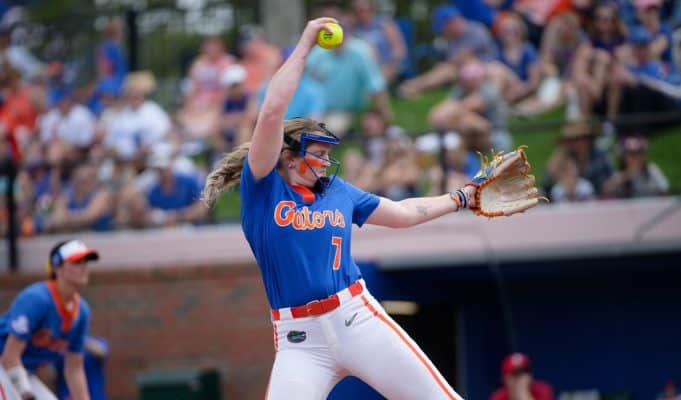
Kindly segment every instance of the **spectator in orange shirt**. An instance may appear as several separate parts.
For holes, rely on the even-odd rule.
[[[490,400],[554,400],[553,388],[547,383],[533,379],[531,361],[528,356],[522,353],[512,353],[503,360],[501,367],[501,371],[504,387],[497,390],[490,396]]]
[[[281,50],[275,46],[266,42],[258,28],[251,26],[247,26],[242,28],[240,32],[239,45],[242,58],[240,63],[246,69],[246,80],[244,84],[245,91],[250,94],[256,94],[264,82],[270,78],[281,64],[282,60]]]

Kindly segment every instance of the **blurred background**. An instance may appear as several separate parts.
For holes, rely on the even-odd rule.
[[[263,397],[274,355],[267,304],[257,268],[239,227],[239,192],[227,192],[210,212],[197,201],[207,172],[222,155],[249,139],[269,79],[290,53],[307,19],[322,15],[337,17],[346,32],[343,46],[333,52],[314,48],[287,115],[320,119],[343,139],[333,155],[342,161],[341,175],[356,186],[393,199],[445,193],[466,183],[481,165],[477,154],[525,145],[540,187],[550,203],[508,220],[453,215],[407,231],[365,228],[355,232],[353,252],[374,295],[422,347],[455,389],[470,399],[505,398],[498,388],[514,388],[514,379],[533,377],[536,386],[551,389],[557,399],[678,399],[681,382],[681,293],[681,200],[681,0],[360,0],[348,1],[278,0],[238,1],[186,0],[1,0],[0,5],[0,235],[0,306],[4,311],[22,286],[44,277],[43,264],[53,243],[76,235],[100,250],[103,259],[92,268],[92,281],[84,294],[93,308],[89,375],[102,399],[250,399]],[[351,377],[340,383],[329,398],[381,399],[378,394]],[[58,386],[59,367],[44,370],[44,379]]]

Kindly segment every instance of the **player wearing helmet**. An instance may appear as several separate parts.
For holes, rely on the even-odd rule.
[[[339,141],[323,124],[309,119],[282,120],[288,105],[295,91],[309,52],[326,23],[336,21],[330,18],[319,18],[309,22],[293,52],[271,80],[250,142],[244,144],[224,157],[208,177],[203,193],[203,200],[211,206],[221,191],[236,184],[240,186],[242,228],[258,263],[271,309],[276,355],[266,399],[325,399],[335,384],[346,375],[356,375],[389,399],[461,399],[414,342],[388,315],[368,291],[350,251],[352,223],[361,226],[365,223],[391,227],[407,227],[422,223],[473,204],[476,186],[468,186],[449,195],[408,199],[396,202],[362,191],[335,175],[340,164],[330,157],[331,148]]]

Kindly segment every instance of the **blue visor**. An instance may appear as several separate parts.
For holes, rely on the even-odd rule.
[[[327,143],[332,145],[336,145],[340,143],[340,141],[337,137],[333,136],[333,137],[316,134],[315,133],[303,132],[300,139],[300,148],[297,152],[301,155],[305,155],[305,150],[309,141]]]

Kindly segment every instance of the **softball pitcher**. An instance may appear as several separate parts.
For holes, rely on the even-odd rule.
[[[33,284],[22,290],[14,300],[9,310],[0,317],[0,400],[56,400],[55,395],[32,373],[42,364],[54,362],[64,356],[66,380],[73,400],[89,400],[87,385],[83,367],[83,353],[84,340],[88,329],[90,310],[86,301],[78,295],[78,290],[88,283],[87,262],[100,259],[98,252],[89,248],[78,239],[59,243],[52,248],[46,264],[50,280]]]
[[[358,267],[351,257],[350,243],[353,223],[361,226],[365,223],[398,228],[420,224],[471,204],[476,188],[470,185],[450,195],[425,198],[414,198],[396,202],[360,190],[335,175],[340,164],[329,155],[332,146],[340,140],[322,124],[308,119],[283,120],[284,113],[295,91],[308,54],[325,22],[336,22],[329,17],[309,21],[292,54],[272,78],[250,143],[246,143],[224,157],[207,179],[203,194],[204,201],[211,207],[221,190],[240,183],[242,228],[258,263],[271,308],[276,354],[266,399],[325,399],[335,384],[348,374],[359,377],[389,399],[440,399],[461,400],[417,345],[389,316],[367,290]]]

